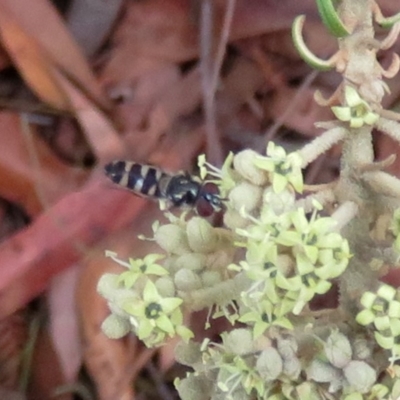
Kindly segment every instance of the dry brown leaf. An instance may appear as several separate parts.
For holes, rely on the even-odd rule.
[[[46,102],[58,109],[77,113],[78,119],[82,124],[94,152],[101,159],[109,159],[113,153],[121,153],[122,146],[111,123],[101,111],[109,108],[109,104],[79,50],[69,35],[59,16],[49,4],[41,0],[27,13],[28,8],[24,9],[25,0],[0,3],[0,34],[4,44],[22,75],[35,93]],[[54,30],[43,32],[43,27],[50,28]],[[45,18],[46,24],[38,23]]]
[[[112,56],[102,75],[103,82],[107,85],[117,82],[129,82],[152,70],[158,69],[166,64],[174,63],[194,58],[197,53],[196,42],[197,42],[195,21],[190,18],[190,4],[185,0],[152,0],[144,2],[128,2],[123,24],[118,27],[113,39],[115,43]]]
[[[54,203],[69,191],[74,190],[86,179],[87,174],[79,169],[66,166],[52,153],[45,143],[30,133],[32,139],[28,142],[24,137],[21,118],[17,114],[10,112],[0,112],[0,137],[3,145],[0,149],[0,196],[21,205],[29,215],[36,216],[44,207]],[[36,160],[31,158],[34,153]]]
[[[105,178],[95,178],[80,191],[68,195],[40,216],[27,228],[0,244],[0,258],[1,262],[0,277],[0,317],[11,314],[47,288],[52,277],[78,260],[86,246],[92,245],[102,239],[113,231],[127,224],[133,216],[140,212],[140,199],[133,198],[129,201],[130,194],[123,191],[106,189]]]
[[[19,383],[19,379],[21,371],[21,363],[23,350],[28,336],[28,328],[24,313],[17,313],[0,321],[0,363],[2,366],[0,374],[0,386],[9,389],[17,390]]]
[[[38,97],[55,108],[66,111],[70,110],[70,106],[68,98],[58,86],[56,79],[53,74],[53,68],[43,50],[32,37],[31,37],[18,25],[13,17],[9,14],[7,9],[3,9],[0,3],[0,33],[3,44],[25,80]]]
[[[199,3],[194,1],[190,2],[183,0],[151,0],[144,2],[129,2],[123,21],[117,29],[113,39],[114,45],[112,56],[102,75],[102,80],[108,85],[112,85],[118,82],[131,82],[149,70],[158,68],[167,62],[180,63],[194,59],[199,56]],[[292,1],[289,8],[286,1],[282,3],[262,0],[237,0],[229,41],[289,29],[295,16],[310,10],[316,10],[312,0],[306,0],[299,2]],[[215,2],[217,13],[223,15],[225,7],[225,1]]]
[[[51,65],[70,79],[96,104],[105,109],[110,109],[110,104],[105,97],[81,51],[69,33],[63,21],[50,2],[43,0],[36,0],[33,7],[31,0],[2,0],[0,4],[0,30],[6,38],[6,47],[12,51],[13,58],[17,65],[24,64],[24,73],[29,75],[29,57],[37,64],[38,69],[43,68],[42,75],[46,75],[46,72]],[[51,76],[47,79],[52,80]]]
[[[50,400],[54,400],[54,393],[57,388],[66,384],[67,383],[63,375],[59,364],[58,357],[54,349],[51,338],[46,328],[45,328],[40,331],[38,338],[35,343],[31,369],[29,393],[31,399]],[[65,393],[57,396],[57,399],[64,400],[72,400],[73,398],[72,393]]]
[[[121,140],[116,129],[112,123],[102,111],[94,106],[86,97],[83,93],[78,90],[67,78],[55,71],[54,70],[59,85],[68,96],[71,104],[71,108],[82,127],[85,135],[97,159],[100,163],[124,154],[125,152],[124,144]]]

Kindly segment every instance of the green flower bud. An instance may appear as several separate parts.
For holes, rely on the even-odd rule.
[[[118,339],[124,336],[129,333],[131,327],[128,319],[112,314],[111,314],[102,322],[101,328],[103,332],[108,338],[113,339]]]
[[[164,276],[159,278],[155,281],[155,285],[159,293],[162,297],[175,297],[175,286],[173,281],[171,277],[169,276]]]
[[[344,375],[350,385],[357,391],[361,393],[367,393],[375,383],[377,378],[376,372],[373,368],[363,361],[352,360],[343,370]]]
[[[283,368],[283,361],[278,351],[274,347],[269,347],[261,352],[256,362],[256,368],[262,378],[266,380],[273,380],[277,378],[282,372]]]
[[[340,370],[331,365],[320,360],[317,359],[312,361],[310,365],[306,368],[307,379],[312,380],[316,382],[327,383],[331,383],[339,380],[341,376]]]
[[[155,233],[154,237],[158,245],[168,253],[173,254],[179,255],[191,252],[186,235],[185,230],[178,226],[173,224],[167,224],[159,227]]]
[[[217,236],[214,228],[205,219],[198,217],[194,217],[188,221],[186,229],[187,235],[188,240],[190,248],[195,252],[204,253],[208,253],[212,252],[216,249],[217,243]]]
[[[182,400],[210,400],[211,384],[211,380],[200,376],[189,375],[185,379],[181,380],[176,380],[174,383],[179,395]]]
[[[228,196],[230,201],[231,206],[236,210],[239,211],[243,210],[248,213],[256,209],[261,203],[262,193],[262,189],[259,187],[247,182],[242,182],[232,189]]]
[[[199,253],[188,253],[178,257],[175,262],[175,266],[173,270],[176,272],[183,268],[198,272],[203,270],[205,268],[206,264],[207,256],[203,254]]]
[[[200,348],[200,344],[192,341],[186,343],[182,341],[177,344],[175,348],[174,353],[176,361],[184,365],[188,366],[192,366],[197,363],[201,362],[202,353]]]
[[[230,229],[234,231],[236,229],[242,229],[249,225],[249,220],[245,218],[237,211],[233,209],[229,209],[224,213],[223,220],[225,226]]]
[[[283,360],[283,371],[286,376],[293,380],[297,379],[301,371],[301,364],[297,356],[298,346],[294,338],[289,338],[285,339],[278,339],[277,346],[279,352]]]
[[[255,185],[260,186],[267,184],[268,180],[268,174],[264,171],[258,168],[254,164],[254,160],[260,154],[250,149],[247,149],[240,152],[234,156],[233,163],[235,170],[241,174],[244,178],[250,182]]]
[[[172,255],[168,255],[163,261],[163,267],[168,271],[171,273],[173,273],[180,268],[176,268],[176,264],[177,260],[180,256]]]
[[[342,368],[346,366],[351,360],[352,356],[352,350],[349,341],[345,335],[336,330],[331,333],[326,342],[324,346],[325,353],[330,363],[334,366],[338,368]]]
[[[203,283],[203,287],[212,287],[222,281],[222,277],[220,273],[217,271],[205,271],[201,274],[201,278]]]
[[[98,282],[97,287],[97,292],[103,297],[107,299],[111,298],[113,294],[113,293],[120,288],[119,279],[119,274],[107,273],[103,275],[102,275]]]
[[[181,269],[175,274],[174,281],[176,286],[178,290],[181,290],[187,292],[202,288],[202,282],[200,278],[197,274],[192,271],[188,269]]]
[[[301,364],[298,358],[294,355],[291,356],[291,357],[283,359],[283,371],[285,375],[289,378],[293,380],[296,380],[299,376],[301,372],[302,368]]]
[[[238,328],[240,329],[235,329],[228,333],[224,338],[224,344],[227,351],[234,354],[239,355],[243,355],[251,353],[254,350],[253,345],[253,339],[251,331],[247,329],[243,328]]]

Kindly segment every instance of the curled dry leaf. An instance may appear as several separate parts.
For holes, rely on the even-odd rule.
[[[27,0],[5,0],[0,3],[0,31],[3,44],[23,75],[29,76],[28,82],[40,95],[50,99],[56,104],[64,105],[60,109],[68,109],[68,102],[51,73],[51,68],[55,68],[67,76],[83,90],[100,108],[109,109],[109,103],[103,94],[85,58],[69,33],[64,23],[52,5],[44,0],[35,1],[35,7]],[[41,90],[40,85],[49,90]]]
[[[78,260],[82,256],[81,247],[90,246],[102,239],[111,232],[123,226],[132,218],[140,212],[140,199],[129,199],[131,195],[123,191],[108,190],[101,177],[101,184],[98,177],[80,191],[67,195],[55,205],[41,215],[28,227],[0,244],[0,259],[3,266],[13,266],[6,268],[2,268],[0,272],[0,317],[10,314],[46,289],[52,277]]]
[[[82,170],[70,167],[61,162],[38,137],[29,133],[29,141],[23,132],[24,121],[17,114],[3,111],[0,115],[0,129],[2,142],[8,145],[0,147],[0,196],[21,206],[31,217],[35,216],[46,206],[50,206],[70,191],[77,189],[87,177],[87,173]]]

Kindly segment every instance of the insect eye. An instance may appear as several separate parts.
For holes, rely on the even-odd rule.
[[[197,207],[200,215],[205,213],[209,216],[216,211],[218,211],[222,208],[222,204],[221,200],[219,196],[219,192],[218,188],[215,184],[211,183],[206,183],[202,188],[200,198],[197,203],[203,208],[207,210],[205,212],[199,211],[199,206]]]
[[[207,217],[211,216],[214,212],[215,210],[211,203],[207,198],[207,196],[204,196],[199,199],[198,200],[196,204],[196,210],[198,214],[202,217]]]

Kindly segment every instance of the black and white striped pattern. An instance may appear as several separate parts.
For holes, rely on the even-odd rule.
[[[169,182],[172,177],[158,168],[148,165],[144,165],[128,161],[115,161],[105,165],[105,173],[113,182],[130,190],[139,195],[148,196],[158,198],[162,198],[167,197],[166,188]]]
[[[131,191],[137,195],[159,199],[167,200],[170,206],[177,207],[185,206],[194,207],[201,216],[208,216],[221,209],[222,205],[217,188],[211,188],[206,185],[198,178],[182,172],[174,175],[169,174],[156,167],[128,161],[118,160],[105,165],[105,174],[115,183]]]

